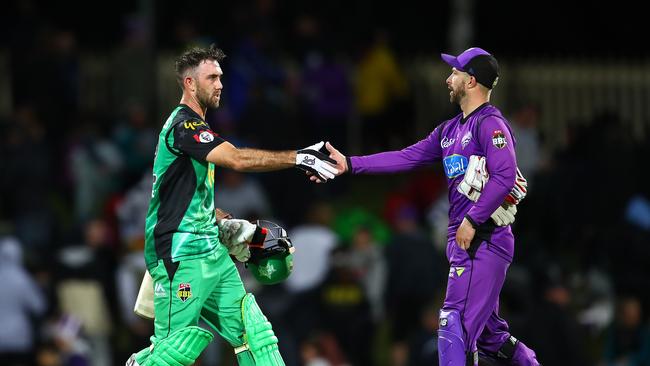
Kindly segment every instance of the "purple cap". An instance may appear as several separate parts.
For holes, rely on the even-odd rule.
[[[475,77],[478,82],[491,90],[496,84],[499,74],[499,69],[497,60],[489,53],[481,48],[474,47],[466,50],[457,56],[446,54],[441,54],[443,61],[462,72],[466,72]]]

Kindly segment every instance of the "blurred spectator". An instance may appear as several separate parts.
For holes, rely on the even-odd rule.
[[[77,45],[77,35],[72,30],[55,30],[46,33],[47,48],[41,57],[40,71],[49,76],[41,81],[35,87],[35,91],[38,96],[39,109],[48,125],[57,127],[50,130],[51,136],[56,139],[62,138],[69,129],[73,128],[74,116],[79,112],[80,98],[80,81],[81,77],[79,56]]]
[[[317,329],[320,323],[319,318],[319,299],[317,291],[330,271],[330,253],[337,245],[338,239],[334,233],[329,227],[331,223],[333,213],[330,204],[323,202],[312,203],[307,215],[307,219],[305,223],[290,230],[289,235],[296,250],[293,255],[294,259],[294,268],[292,274],[285,282],[285,286],[292,300],[289,310],[285,317],[290,327],[292,334],[298,341],[305,339]]]
[[[143,171],[149,170],[153,160],[158,137],[156,132],[149,124],[149,117],[145,106],[138,104],[131,104],[126,108],[124,120],[118,123],[113,130],[113,140],[124,158],[124,165],[125,181],[128,186],[140,178]]]
[[[378,243],[383,245],[390,239],[390,228],[374,213],[364,207],[354,206],[338,210],[334,222],[334,229],[342,243],[351,243],[355,234],[360,226],[364,227],[370,231],[374,240]]]
[[[302,342],[301,349],[301,353],[302,365],[307,366],[346,366],[350,364],[345,359],[334,338],[329,334],[320,333],[307,338]]]
[[[363,226],[359,226],[353,234],[346,260],[349,268],[360,281],[363,286],[364,291],[371,307],[371,313],[374,321],[377,322],[384,316],[384,304],[383,299],[386,281],[386,264],[383,253],[383,248],[375,241],[372,231],[367,227]]]
[[[118,219],[118,229],[120,242],[127,247],[127,251],[136,251],[141,252],[144,248],[144,229],[148,205],[151,198],[151,191],[153,183],[153,176],[151,171],[147,170],[141,177],[140,181],[129,189],[124,195],[121,201],[117,204],[116,211],[116,215]]]
[[[116,266],[114,256],[109,246],[111,240],[107,224],[102,219],[95,219],[87,222],[83,229],[83,243],[76,245],[69,245],[61,250],[58,257],[60,266],[58,270],[60,280],[57,286],[58,303],[62,313],[68,314],[80,320],[83,325],[83,332],[87,336],[91,349],[91,362],[93,366],[112,366],[112,358],[110,350],[109,337],[113,328],[114,311],[115,287],[115,270]],[[80,303],[79,299],[85,300]]]
[[[385,249],[384,255],[387,265],[387,278],[386,291],[384,296],[387,310],[387,318],[391,328],[391,365],[404,365],[408,361],[404,358],[409,354],[408,343],[420,325],[423,312],[435,297],[437,291],[444,288],[448,266],[444,257],[436,251],[433,245],[419,229],[417,212],[414,206],[406,205],[397,210],[394,223],[395,234]]]
[[[524,334],[513,333],[515,337],[520,337],[527,343],[534,347],[541,363],[549,365],[589,365],[584,355],[586,335],[582,330],[576,319],[575,315],[571,309],[573,299],[571,291],[562,278],[556,275],[549,275],[543,280],[541,299],[535,303],[529,318],[524,327]]]
[[[313,51],[307,55],[303,69],[302,80],[302,94],[306,109],[306,119],[310,126],[308,137],[310,141],[326,140],[335,145],[347,145],[347,126],[351,110],[352,98],[351,82],[346,68],[336,57],[332,50],[326,49],[319,51]]]
[[[67,162],[72,176],[74,190],[75,216],[80,223],[101,212],[108,196],[121,187],[121,173],[125,165],[124,158],[115,143],[106,137],[100,130],[98,123],[91,119],[80,126],[76,140],[71,147]]]
[[[431,229],[431,233],[430,236],[436,249],[440,253],[446,253],[446,249],[448,232],[447,228],[449,221],[448,213],[449,209],[449,201],[447,195],[444,194],[439,196],[437,200],[433,202],[427,213],[427,221],[428,225]]]
[[[438,339],[437,334],[439,318],[438,312],[442,305],[442,299],[437,303],[431,303],[423,307],[420,316],[419,322],[415,332],[411,336],[409,340],[408,353],[408,366],[434,366],[438,365]],[[405,355],[401,357],[393,357],[392,366],[404,365],[404,363],[398,363],[400,359],[406,358]]]
[[[225,78],[228,88],[226,95],[229,108],[235,120],[241,120],[244,113],[251,104],[251,100],[257,87],[260,99],[273,104],[277,101],[277,90],[283,88],[286,77],[285,71],[274,58],[272,37],[261,28],[259,24],[255,24],[253,30],[249,30],[249,34],[243,38],[234,48],[234,52],[226,62],[230,63],[229,71]],[[264,119],[259,119],[257,123],[262,123]]]
[[[631,198],[628,202],[625,212],[625,217],[626,221],[642,230],[650,231],[650,201],[645,197],[639,194],[637,194]]]
[[[541,111],[538,106],[530,102],[526,102],[516,107],[515,111],[509,119],[516,142],[517,165],[530,184],[534,179],[540,169],[546,165],[545,158],[540,139],[540,133],[538,129],[538,123]]]
[[[113,112],[117,116],[129,115],[134,105],[142,108],[145,115],[150,115],[153,106],[155,93],[151,92],[155,85],[155,75],[154,54],[150,42],[150,25],[145,17],[133,14],[123,16],[122,22],[123,40],[114,51],[111,62],[111,70],[110,81]]]
[[[22,249],[20,244],[14,237],[1,237],[0,242],[0,278],[11,290],[6,294],[0,297],[0,364],[4,366],[30,366],[33,362],[32,356],[34,348],[33,321],[43,314],[47,306],[43,294],[30,275],[22,265]]]
[[[292,274],[285,283],[290,292],[295,293],[312,290],[322,283],[330,268],[330,253],[337,245],[338,239],[335,233],[330,229],[333,213],[332,206],[325,202],[317,202],[312,204],[306,216],[306,222],[290,230],[289,235],[296,250],[294,254],[294,268]]]
[[[362,281],[353,265],[349,263],[349,248],[337,248],[332,253],[332,269],[319,292],[321,303],[320,319],[322,323],[322,329],[333,334],[346,357],[352,365],[373,365],[372,359],[371,348],[374,332],[374,326],[370,303],[366,295]]]
[[[386,32],[376,31],[360,48],[361,52],[357,65],[354,80],[356,99],[356,108],[361,117],[363,134],[364,138],[362,151],[368,153],[393,149],[407,144],[403,137],[409,136],[404,132],[408,132],[403,121],[409,121],[409,116],[401,108],[408,91],[408,84],[405,76],[400,69],[396,55],[389,45]]]
[[[249,219],[268,218],[271,213],[267,195],[262,186],[254,178],[233,170],[227,169],[221,169],[219,175],[221,176],[219,182],[218,189],[215,195],[215,206],[229,213],[234,217],[244,219]]]
[[[650,329],[644,317],[642,309],[642,305],[638,298],[631,296],[624,296],[618,301],[618,306],[616,319],[606,334],[604,357],[607,366],[633,366],[650,365]]]
[[[45,347],[42,349],[56,354],[56,358],[61,366],[91,366],[89,355],[91,351],[87,343],[83,338],[81,334],[82,324],[80,320],[70,315],[63,315],[46,325],[44,330],[46,343],[50,344],[52,348]]]
[[[45,125],[39,116],[34,106],[27,104],[16,107],[0,139],[0,150],[2,157],[0,164],[3,173],[0,179],[0,187],[2,191],[1,209],[14,223],[16,236],[27,248],[27,258],[31,259],[33,250],[44,250],[51,244],[51,238],[54,233],[54,225],[51,206],[48,201],[50,193],[56,188],[54,184],[44,184],[44,182],[53,182],[53,175],[56,170],[52,165],[56,160],[52,155],[53,151],[51,143],[48,139]]]

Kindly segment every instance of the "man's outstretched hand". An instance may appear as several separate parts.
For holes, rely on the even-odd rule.
[[[322,141],[318,143],[297,151],[296,156],[296,167],[305,171],[309,175],[315,177],[320,181],[324,182],[335,177],[341,173],[335,168],[336,161],[330,158],[324,153],[320,151],[324,144]]]
[[[340,175],[348,171],[346,156],[341,153],[328,142],[324,145],[329,153],[329,158],[335,161],[335,167],[337,171],[336,176]],[[311,181],[318,183],[323,183],[324,181],[315,175],[308,173]]]

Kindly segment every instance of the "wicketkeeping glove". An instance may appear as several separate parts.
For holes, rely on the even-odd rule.
[[[482,191],[489,178],[486,166],[486,158],[481,156],[472,155],[469,160],[463,180],[457,187],[458,191],[474,202],[478,201]],[[492,213],[491,217],[498,226],[506,226],[514,223],[517,210],[516,205],[525,198],[527,191],[527,182],[518,168],[515,184],[511,191],[506,197],[504,203],[500,206]]]
[[[297,151],[296,158],[296,167],[316,175],[321,181],[326,181],[329,179],[333,179],[339,172],[334,166],[337,162],[319,150],[325,145],[323,141],[318,143]]]
[[[457,186],[457,190],[474,202],[478,200],[485,184],[488,181],[489,177],[486,167],[486,159],[482,156],[472,155],[469,160],[464,177],[460,184]]]
[[[512,224],[515,220],[515,216],[517,212],[517,209],[515,205],[507,204],[509,203],[504,203],[496,209],[494,213],[492,213],[491,217],[498,226],[506,226]]]
[[[515,184],[513,188],[506,198],[506,201],[514,205],[518,204],[526,197],[527,191],[527,180],[523,176],[519,169],[517,167],[517,174]]]

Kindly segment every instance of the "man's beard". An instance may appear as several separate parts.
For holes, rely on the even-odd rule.
[[[220,99],[216,98],[213,99],[213,95],[208,94],[208,93],[201,89],[198,89],[197,94],[197,99],[200,105],[205,108],[218,108],[219,106],[219,100]]]
[[[450,102],[453,103],[460,105],[462,99],[466,96],[466,92],[464,88],[453,89],[452,87],[452,92],[450,96]]]

